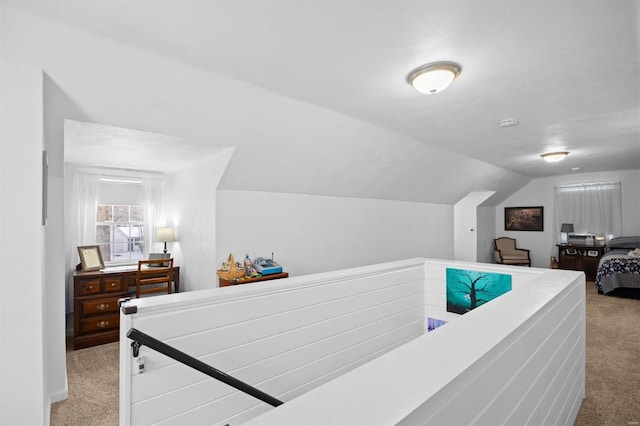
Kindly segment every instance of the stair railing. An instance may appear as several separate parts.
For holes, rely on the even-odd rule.
[[[165,343],[134,328],[130,328],[126,336],[133,341],[131,345],[133,350],[133,355],[136,359],[139,355],[139,348],[144,345],[158,352],[224,383],[256,398],[275,407],[283,404],[283,402],[268,394],[199,360]]]

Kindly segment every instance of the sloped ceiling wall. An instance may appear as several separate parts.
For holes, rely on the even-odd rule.
[[[367,122],[317,106],[288,98],[234,79],[175,62],[166,58],[8,8],[3,9],[2,35],[4,44],[2,55],[6,60],[42,67],[55,88],[49,95],[65,99],[55,103],[58,117],[169,135],[224,147],[233,146],[237,149],[218,188],[223,189],[300,193],[453,204],[472,191],[497,191],[492,201],[497,203],[531,180],[516,173],[447,150],[435,144],[427,144]],[[49,135],[54,157],[62,155],[62,135]],[[62,176],[62,158],[53,159],[51,173]]]

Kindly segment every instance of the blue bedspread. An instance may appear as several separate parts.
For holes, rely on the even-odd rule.
[[[617,288],[625,287],[626,288],[640,288],[640,258],[627,255],[628,251],[622,251],[614,250],[605,254],[601,259],[597,273],[595,284],[599,291],[606,294]]]

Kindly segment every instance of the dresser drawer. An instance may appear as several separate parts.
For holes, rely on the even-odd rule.
[[[107,299],[96,299],[86,300],[79,302],[80,308],[82,315],[87,315],[118,312],[118,303],[117,305],[118,298],[109,298]]]
[[[134,274],[127,275],[127,276],[123,278],[127,281],[125,284],[125,290],[128,290],[128,288],[137,286],[136,285],[137,278],[137,274],[134,273]]]
[[[85,318],[80,321],[80,329],[76,333],[81,335],[84,334],[111,330],[119,328],[119,315],[108,315],[106,316],[95,316],[91,318]]]
[[[90,279],[80,280],[76,283],[76,287],[75,289],[76,295],[81,296],[96,294],[101,293],[101,279],[96,278],[94,279]]]
[[[112,292],[119,292],[127,289],[126,285],[122,285],[127,281],[122,277],[107,277],[103,279],[103,292],[107,293]]]
[[[116,341],[119,339],[119,324],[120,316],[118,299],[129,296],[130,289],[136,286],[137,264],[130,267],[107,269],[96,271],[82,271],[78,270],[74,273],[73,302],[74,312],[73,319],[74,337],[73,341],[74,349],[78,349]],[[177,292],[179,285],[179,267],[174,267],[174,281]]]

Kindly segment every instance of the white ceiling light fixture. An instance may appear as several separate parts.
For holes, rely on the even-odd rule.
[[[452,62],[443,61],[441,62],[435,62],[424,65],[412,71],[407,78],[408,82],[418,91],[425,94],[436,94],[447,88],[460,73],[461,69],[460,65]]]
[[[550,162],[558,162],[563,160],[569,153],[570,152],[564,151],[560,151],[558,152],[553,152],[542,154],[541,156],[545,161]]]
[[[503,128],[513,127],[519,124],[519,121],[516,119],[505,119],[500,122],[500,127]]]

